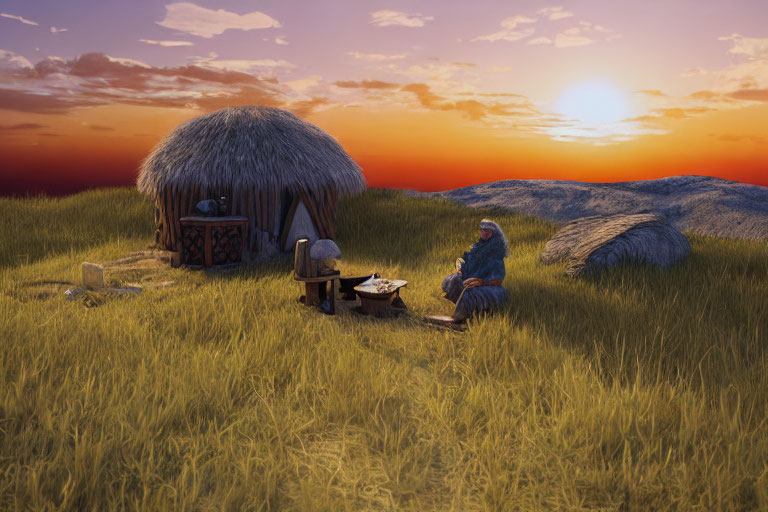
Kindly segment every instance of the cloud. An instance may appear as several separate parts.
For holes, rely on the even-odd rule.
[[[765,136],[749,135],[721,134],[710,133],[709,136],[721,141],[726,142],[733,142],[750,141],[756,144],[768,144],[768,140]]]
[[[731,35],[717,38],[722,41],[732,40],[734,44],[728,52],[734,54],[742,54],[754,59],[755,58],[768,58],[768,38],[748,38],[736,33]]]
[[[503,30],[473,38],[470,42],[483,41],[488,41],[492,42],[501,40],[510,41],[516,41],[528,37],[534,33],[534,28],[527,28],[520,30],[516,30],[520,24],[530,24],[535,23],[538,19],[520,15],[516,15],[505,19],[500,22]]]
[[[4,13],[0,13],[0,17],[11,18],[9,19],[14,19],[21,22],[22,23],[30,25],[36,26],[40,25],[38,23],[27,19],[20,16]]]
[[[65,99],[48,94],[33,93],[25,91],[10,89],[0,89],[0,109],[5,110],[11,110],[32,113],[49,114],[66,113],[74,107],[91,105],[97,103],[93,101],[83,100]]]
[[[420,83],[412,83],[403,86],[399,91],[411,93],[416,97],[421,105],[429,110],[450,111],[457,111],[462,113],[471,120],[483,120],[491,116],[502,117],[531,117],[538,114],[530,105],[509,103],[485,103],[476,99],[452,101],[433,92],[428,84]]]
[[[315,111],[319,107],[330,104],[330,102],[327,98],[317,97],[311,98],[313,99],[296,101],[289,104],[284,107],[300,117],[305,117]]]
[[[583,46],[593,44],[595,40],[583,36],[571,34],[561,33],[556,35],[555,40],[555,47],[560,48],[579,46]]]
[[[10,125],[6,126],[0,125],[0,130],[6,131],[7,130],[33,130],[43,128],[48,125],[44,125],[35,123],[20,123],[22,124]]]
[[[58,28],[54,26],[51,26],[50,29],[50,33],[55,34],[69,31],[69,29],[67,28]]]
[[[156,45],[164,47],[170,47],[193,46],[194,43],[186,41],[164,40],[157,40],[139,39],[139,41],[148,44],[152,45]]]
[[[89,124],[88,126],[91,130],[104,132],[107,131],[115,131],[115,128],[113,127],[108,126],[104,125],[99,125]]]
[[[322,80],[322,76],[318,75],[313,75],[306,78],[284,82],[284,86],[285,85],[295,91],[302,94],[308,89],[316,86],[320,84]]]
[[[649,90],[645,89],[647,90],[639,90],[634,92],[638,93],[643,94],[645,95],[659,97],[664,97],[668,95],[664,94],[661,90]]]
[[[16,87],[0,89],[0,108],[28,112],[53,114],[66,113],[81,107],[111,104],[125,104],[156,107],[214,109],[236,104],[260,104],[276,106],[283,105],[294,92],[271,78],[264,78],[238,71],[193,65],[171,68],[157,68],[133,59],[119,58],[91,52],[70,60],[50,56],[29,68],[5,70],[0,69],[0,73],[11,79]]]
[[[235,29],[244,31],[267,28],[278,28],[282,26],[277,20],[259,11],[254,11],[240,15],[223,9],[215,10],[207,9],[188,2],[166,4],[166,14],[163,20],[156,22],[158,25],[205,38],[211,38],[215,35],[221,35],[224,31]]]
[[[528,28],[521,31],[504,30],[471,39],[471,42],[482,41],[488,41],[492,42],[501,40],[508,41],[517,41],[531,36],[536,31],[532,28]]]
[[[30,61],[25,58],[24,57],[7,50],[0,50],[0,70],[6,69],[6,70],[30,69],[33,67]]]
[[[580,21],[578,26],[569,28],[556,35],[554,43],[556,47],[561,48],[590,45],[602,41],[607,42],[621,37],[616,32],[603,26],[597,25],[587,21]]]
[[[552,44],[552,40],[546,37],[539,37],[537,38],[529,39],[526,44],[533,45],[547,45]]]
[[[741,89],[730,93],[728,96],[735,99],[751,101],[755,101],[768,102],[768,89]]]
[[[427,21],[433,21],[435,17],[429,16],[425,16],[420,13],[406,13],[401,11],[387,10],[378,10],[380,11],[370,12],[370,23],[380,27],[393,26],[416,27],[423,27]]]
[[[289,45],[289,43],[284,37],[280,36],[281,37],[276,37],[274,41],[277,45]]]
[[[706,107],[680,108],[674,107],[676,108],[669,108],[655,109],[651,112],[657,115],[652,117],[657,117],[675,119],[684,119],[716,110],[716,109]]]
[[[202,57],[198,56],[189,58],[194,65],[213,69],[224,70],[237,71],[245,73],[260,69],[276,69],[283,68],[287,69],[294,68],[296,66],[284,60],[265,59],[247,60],[216,60],[218,56],[215,52],[211,52],[208,57]]]
[[[700,75],[705,74],[708,72],[702,68],[698,67],[690,67],[692,68],[687,68],[682,71],[681,74],[682,77],[688,77]]]
[[[550,20],[557,20],[566,18],[574,16],[573,12],[565,11],[564,12],[563,7],[546,7],[538,10],[537,13],[548,18]]]
[[[408,54],[397,54],[393,55],[379,54],[374,53],[372,54],[361,53],[356,51],[352,52],[348,52],[347,54],[352,56],[359,60],[364,60],[374,62],[380,62],[404,59]]]
[[[399,84],[395,83],[387,82],[376,80],[364,80],[360,81],[337,81],[332,84],[340,88],[361,89],[376,89],[380,90],[387,89],[393,89],[399,87]]]

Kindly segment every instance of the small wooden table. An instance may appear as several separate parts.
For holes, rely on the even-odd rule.
[[[382,316],[386,314],[395,297],[399,297],[399,290],[407,285],[407,281],[401,280],[390,280],[392,287],[392,291],[378,292],[375,285],[371,284],[361,284],[354,287],[354,290],[359,294],[361,301],[361,308],[363,313],[374,316]]]
[[[200,216],[187,216],[180,219],[182,235],[182,248],[181,263],[192,268],[197,268],[240,264],[245,240],[245,232],[248,218],[243,216],[204,217]]]

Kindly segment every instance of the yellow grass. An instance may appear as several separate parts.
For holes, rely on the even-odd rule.
[[[342,202],[338,227],[344,273],[377,272],[410,281],[402,295],[410,309],[406,317],[378,320],[347,312],[329,317],[299,304],[289,260],[218,274],[167,268],[161,277],[177,285],[123,298],[93,296],[90,301],[65,302],[62,291],[70,286],[42,281],[78,282],[81,261],[105,262],[148,247],[152,239],[152,206],[132,189],[91,192],[63,199],[0,200],[0,510],[27,510],[768,510],[768,250],[766,244],[691,236],[692,257],[669,270],[627,266],[586,282],[563,277],[563,266],[540,266],[538,255],[555,226],[535,219],[460,207],[444,201],[409,198],[394,191],[374,190]],[[512,246],[505,283],[511,299],[502,311],[470,321],[468,333],[443,331],[420,322],[423,314],[450,314],[452,305],[439,298],[441,280],[477,234],[478,220],[492,215],[506,231]]]

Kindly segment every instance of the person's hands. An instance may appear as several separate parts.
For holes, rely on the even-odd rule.
[[[467,288],[471,288],[479,286],[481,286],[483,281],[479,278],[467,278],[463,283],[464,287]]]

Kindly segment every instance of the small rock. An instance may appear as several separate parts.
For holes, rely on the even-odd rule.
[[[76,289],[67,289],[64,293],[66,300],[71,301],[72,301],[76,300],[83,295],[83,291],[84,290],[75,288]]]

